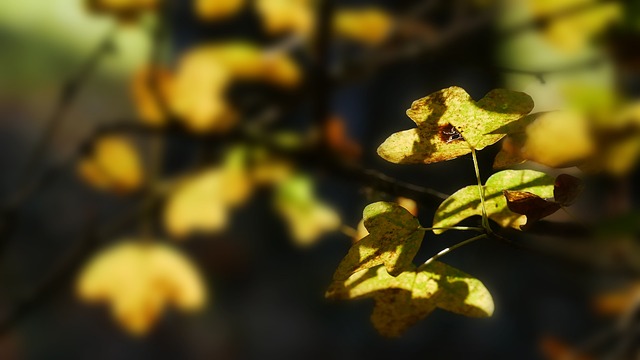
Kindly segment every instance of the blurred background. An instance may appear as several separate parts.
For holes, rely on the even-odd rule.
[[[447,255],[446,262],[480,279],[493,294],[496,310],[492,318],[473,319],[438,310],[396,339],[381,338],[369,322],[373,300],[329,301],[323,298],[336,267],[349,248],[365,205],[378,200],[395,201],[400,196],[415,200],[420,223],[429,227],[441,198],[384,182],[375,182],[355,169],[372,169],[400,181],[449,194],[476,181],[470,156],[435,164],[398,165],[384,161],[375,150],[392,133],[415,126],[404,113],[415,100],[452,85],[463,87],[476,101],[496,87],[525,92],[535,100],[534,112],[576,109],[600,125],[635,104],[640,90],[640,4],[634,1],[561,0],[412,0],[331,0],[197,1],[3,0],[0,4],[0,187],[3,203],[0,226],[0,359],[336,359],[425,357],[435,359],[636,359],[639,355],[640,268],[638,166],[640,117],[635,110],[632,122],[587,160],[594,166],[553,168],[530,161],[516,167],[581,177],[587,186],[575,205],[544,220],[527,232],[505,230],[504,234],[521,247],[486,239]],[[289,222],[293,216],[280,214],[277,196],[282,187],[262,187],[231,209],[223,227],[185,233],[166,225],[165,200],[146,206],[150,190],[200,169],[220,166],[234,145],[247,143],[244,130],[263,138],[305,145],[320,135],[329,149],[355,167],[334,166],[332,156],[294,156],[284,163],[312,180],[315,197],[340,218],[340,226],[328,225],[309,241],[299,241]],[[119,239],[142,237],[141,232],[179,249],[200,273],[210,296],[198,314],[185,314],[168,305],[144,336],[131,336],[111,315],[107,304],[89,304],[76,294],[76,280],[87,262]],[[130,187],[89,177],[77,165],[99,155],[93,145],[105,132],[128,138],[139,154],[145,184]],[[187,89],[215,89],[225,108],[218,120],[204,119],[193,109],[212,109],[188,99],[182,105],[154,100],[153,90],[139,90],[141,68],[160,75],[151,83],[163,97],[161,68],[171,73]],[[238,68],[224,88],[199,83],[212,76],[206,68],[189,70],[188,56],[201,47],[232,42],[248,44],[227,60]],[[428,232],[416,261],[424,261],[438,251],[465,239],[465,234],[449,232],[438,237]],[[287,56],[287,61],[263,64],[255,77],[243,60],[252,52]],[[479,153],[481,173],[487,179],[500,143]],[[376,15],[347,17],[340,26],[330,20],[343,9],[374,9]],[[164,107],[189,120],[182,123],[156,111]],[[613,145],[624,142],[625,151],[611,151]],[[294,12],[299,8],[311,9],[306,16]],[[322,35],[335,25],[334,36]],[[216,192],[234,191],[230,185]]]

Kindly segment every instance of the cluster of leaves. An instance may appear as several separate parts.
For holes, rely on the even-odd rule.
[[[470,241],[493,234],[487,219],[491,219],[501,226],[522,229],[572,203],[582,188],[580,181],[571,175],[560,175],[556,180],[542,172],[530,170],[506,170],[494,174],[482,185],[477,171],[479,184],[462,188],[443,202],[436,211],[431,228],[424,228],[412,214],[398,204],[379,202],[367,206],[364,211],[364,225],[369,234],[354,244],[338,267],[326,296],[335,299],[354,299],[373,296],[376,303],[371,320],[381,334],[388,336],[399,336],[410,326],[438,308],[469,316],[491,316],[494,307],[490,293],[480,281],[450,266],[436,261],[438,254],[416,268],[413,260],[421,245],[427,229],[439,235],[447,230],[469,230],[470,228],[456,227],[462,220],[475,215],[483,216],[483,234]],[[395,163],[431,163],[453,159],[471,153],[477,170],[475,152],[493,144],[505,137],[533,108],[533,101],[527,94],[501,89],[493,90],[476,103],[461,87],[451,87],[434,93],[413,103],[407,114],[416,124],[416,128],[392,134],[377,150],[381,157]]]

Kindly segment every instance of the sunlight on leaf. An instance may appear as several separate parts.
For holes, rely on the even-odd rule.
[[[104,303],[108,304],[114,317],[130,334],[138,336],[143,335],[156,323],[166,306],[173,305],[181,310],[190,312],[201,309],[205,304],[207,296],[203,280],[191,261],[175,250],[165,245],[141,243],[135,240],[125,240],[101,252],[83,268],[77,282],[77,293],[82,300],[89,303]]]
[[[353,274],[346,280],[337,280],[332,283],[326,293],[326,297],[330,299],[348,299],[371,298],[375,299],[375,305],[371,318],[373,324],[380,334],[389,337],[398,337],[410,327],[424,318],[437,308],[472,317],[487,317],[493,314],[494,306],[491,294],[481,282],[473,277],[443,263],[435,261],[428,265],[424,265],[415,270],[411,270],[403,272],[394,277],[388,274],[384,266],[380,266],[359,271]]]
[[[471,148],[480,149],[495,143],[507,134],[493,133],[506,124],[517,120],[530,112],[533,107],[533,102],[529,96],[523,93],[500,89],[493,90],[478,102],[474,102],[464,89],[457,87],[451,87],[434,93],[413,103],[407,114],[416,124],[417,128],[394,133],[378,148],[378,154],[388,161],[396,163],[433,163],[453,159],[471,152]]]
[[[184,179],[169,194],[164,211],[164,224],[171,235],[179,239],[183,238],[193,233],[210,233],[223,230],[228,222],[230,210],[246,201],[251,194],[252,186],[250,176],[245,167],[244,160],[244,149],[239,148],[231,150],[222,166],[209,169]]]
[[[317,199],[314,193],[312,179],[302,175],[296,175],[277,185],[275,197],[275,206],[277,210],[287,221],[292,238],[299,246],[308,246],[313,244],[324,234],[331,231],[337,230],[341,223],[339,215],[330,207]]]
[[[348,253],[340,263],[334,275],[334,280],[344,280],[356,272],[383,264],[391,275],[396,275],[412,266],[412,261],[420,247],[425,233],[419,229],[420,225],[418,221],[409,211],[397,204],[386,202],[377,202],[367,206],[363,211],[364,225],[370,234],[353,244]]]
[[[141,161],[134,145],[127,139],[123,137],[115,135],[109,135],[99,138],[93,146],[90,153],[83,157],[78,164],[77,170],[81,178],[89,184],[100,190],[116,192],[117,193],[126,193],[134,191],[140,188],[144,181],[144,176]]]
[[[529,192],[545,199],[553,197],[554,179],[545,173],[529,170],[506,170],[492,175],[487,181],[484,187],[485,191],[486,208],[488,217],[503,227],[511,227],[517,229],[526,224],[527,220],[525,215],[517,214],[508,209],[506,200],[503,194],[504,190]],[[460,189],[441,204],[435,213],[433,227],[450,227],[469,217],[483,214],[477,185],[473,185]],[[434,230],[434,233],[439,234],[446,230]]]
[[[131,86],[133,98],[140,118],[144,123],[153,126],[162,126],[166,124],[166,117],[161,106],[161,101],[166,102],[169,95],[170,95],[171,75],[168,70],[160,68],[155,69],[143,68],[135,72]],[[157,86],[157,94],[152,90],[152,86]]]
[[[235,14],[244,6],[246,0],[194,0],[193,4],[195,12],[200,19],[210,21],[220,20]]]

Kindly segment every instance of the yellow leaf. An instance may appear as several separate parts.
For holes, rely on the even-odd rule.
[[[168,70],[160,68],[156,69],[142,68],[135,73],[133,79],[131,87],[134,101],[141,120],[148,125],[157,126],[165,125],[166,121],[166,117],[159,101],[163,101],[166,105],[170,90],[170,86],[171,76]],[[152,86],[156,86],[157,90],[153,91]]]
[[[298,175],[290,178],[279,185],[276,193],[276,197],[275,201],[277,209],[288,222],[291,235],[298,245],[305,246],[311,245],[324,233],[338,229],[341,223],[339,215],[332,209],[318,200],[313,192],[313,185],[310,179],[304,176]]]
[[[207,295],[202,278],[190,261],[175,250],[164,245],[141,243],[126,240],[101,252],[83,268],[77,282],[77,291],[80,298],[89,303],[105,303],[109,305],[116,320],[132,335],[141,335],[146,334],[160,316],[166,306],[172,305],[184,311],[194,311],[204,307]]]
[[[228,221],[230,209],[244,202],[249,197],[252,187],[250,176],[243,167],[234,163],[236,153],[232,152],[223,166],[207,170],[186,179],[179,183],[169,196],[164,211],[164,224],[171,235],[177,238],[183,238],[194,232],[203,232],[207,233],[219,231],[225,228]]]
[[[264,27],[267,32],[274,35],[291,32],[298,34],[305,37],[310,35],[315,25],[313,7],[314,1],[310,0],[256,0],[255,4],[256,12],[260,15]]]
[[[334,30],[337,35],[347,39],[363,43],[369,45],[377,45],[385,41],[391,32],[393,22],[390,16],[381,9],[370,7],[371,8],[353,9],[345,9],[337,11],[334,20]]]
[[[210,21],[219,20],[236,14],[245,4],[245,0],[194,0],[194,9],[199,18]]]
[[[114,135],[109,135],[101,138],[95,143],[91,153],[79,161],[78,168],[78,173],[86,182],[95,187],[102,190],[120,193],[130,192],[138,189],[142,185],[144,178],[141,161],[132,143],[122,137]]]
[[[568,52],[576,52],[586,46],[593,37],[602,31],[613,22],[619,20],[622,16],[622,9],[621,4],[613,2],[595,4],[596,0],[530,0],[532,11],[536,17],[544,17],[559,13],[566,12],[564,15],[553,18],[543,30],[543,34],[549,42],[559,49]],[[584,7],[579,11],[569,11],[580,7]]]

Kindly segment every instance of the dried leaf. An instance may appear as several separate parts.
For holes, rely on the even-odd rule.
[[[401,206],[397,204],[386,202],[377,202],[367,206],[363,211],[364,224],[369,233],[366,237],[353,244],[351,248],[339,265],[334,275],[334,280],[344,280],[356,272],[383,264],[391,275],[395,276],[413,266],[412,261],[420,247],[425,233],[419,229],[420,225],[417,219]]]
[[[507,202],[503,194],[503,190],[518,191],[525,191],[536,195],[544,199],[553,197],[554,179],[544,173],[530,170],[505,170],[492,175],[484,186],[487,216],[503,227],[511,227],[517,229],[526,224],[526,216],[512,212],[507,206]],[[441,204],[435,213],[433,227],[450,227],[469,217],[476,215],[482,215],[482,210],[478,187],[474,185],[460,189]],[[434,233],[439,234],[446,230],[434,230]]]
[[[175,250],[164,245],[144,243],[137,240],[126,240],[101,252],[84,267],[77,281],[77,291],[80,298],[88,303],[106,303],[110,305],[114,317],[130,334],[139,336],[147,333],[160,316],[167,305],[172,305],[184,311],[193,311],[201,309],[205,304],[207,296],[203,280],[198,272],[189,260]]]
[[[493,90],[478,102],[474,102],[464,89],[457,87],[451,87],[432,94],[413,103],[407,114],[416,124],[417,128],[394,133],[378,148],[378,154],[386,160],[396,163],[431,163],[453,159],[471,152],[471,148],[481,149],[502,139],[507,134],[498,134],[494,131],[509,123],[517,120],[531,111],[534,103],[529,96],[523,93],[501,89]]]
[[[556,179],[554,185],[554,200],[563,206],[568,206],[574,203],[579,194],[583,191],[584,185],[581,180],[573,176],[566,174],[560,174]]]
[[[371,318],[374,327],[383,335],[389,337],[398,337],[410,327],[428,315],[437,308],[472,317],[486,317],[492,315],[494,308],[493,300],[489,292],[480,281],[446,264],[435,261],[428,265],[424,265],[417,269],[403,272],[394,277],[388,274],[384,266],[380,266],[360,271],[353,274],[346,280],[337,280],[333,282],[326,293],[326,297],[332,299],[355,299],[372,297],[375,301],[375,306]]]
[[[561,208],[561,205],[555,202],[546,200],[532,193],[524,191],[510,191],[506,190],[503,192],[506,199],[509,210],[517,214],[521,214],[526,216],[526,223],[520,226],[520,230],[525,230],[531,226],[535,222],[554,213]]]

